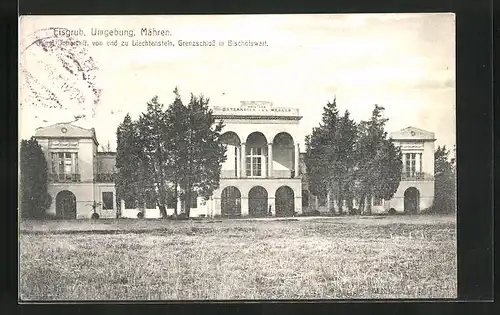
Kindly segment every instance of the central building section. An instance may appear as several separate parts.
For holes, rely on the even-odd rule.
[[[239,107],[213,107],[213,114],[217,121],[222,120],[224,125],[221,138],[222,142],[227,146],[227,160],[222,166],[220,186],[213,194],[214,205],[212,215],[231,216],[289,216],[302,213],[301,190],[301,180],[299,172],[299,124],[301,117],[298,109],[274,107],[271,102],[253,101],[242,101]]]

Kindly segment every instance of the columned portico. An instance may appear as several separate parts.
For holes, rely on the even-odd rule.
[[[230,213],[229,217],[239,212],[243,216],[291,215],[302,212],[302,182],[299,175],[299,164],[300,150],[297,140],[299,139],[298,126],[301,118],[297,109],[287,108],[275,108],[270,102],[241,102],[240,107],[214,107],[213,113],[215,118],[223,121],[225,126],[222,132],[222,141],[227,147],[227,159],[222,166],[220,188],[213,192],[213,198],[218,202],[213,207],[218,208],[222,207],[223,211],[214,208],[213,213]],[[241,197],[236,198],[234,194],[229,192],[237,190],[241,193]]]

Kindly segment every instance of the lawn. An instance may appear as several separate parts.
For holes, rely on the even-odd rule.
[[[217,299],[365,299],[408,298],[455,298],[457,289],[456,244],[455,218],[450,216],[395,216],[391,217],[358,217],[304,218],[288,220],[204,220],[198,221],[124,220],[20,222],[20,299],[25,300],[166,300]]]

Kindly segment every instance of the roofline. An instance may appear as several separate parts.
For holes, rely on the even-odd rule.
[[[223,115],[217,114],[212,116],[216,119],[246,119],[267,120],[280,119],[285,120],[300,120],[304,117],[302,116],[276,116],[256,115]]]

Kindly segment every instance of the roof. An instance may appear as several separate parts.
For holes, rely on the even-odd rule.
[[[87,129],[68,123],[58,123],[51,125],[37,128],[35,132],[35,138],[70,138],[91,139],[98,145],[94,128]]]
[[[395,132],[390,133],[390,137],[395,140],[422,140],[435,141],[435,133],[431,132],[421,129],[414,127],[410,126]]]

